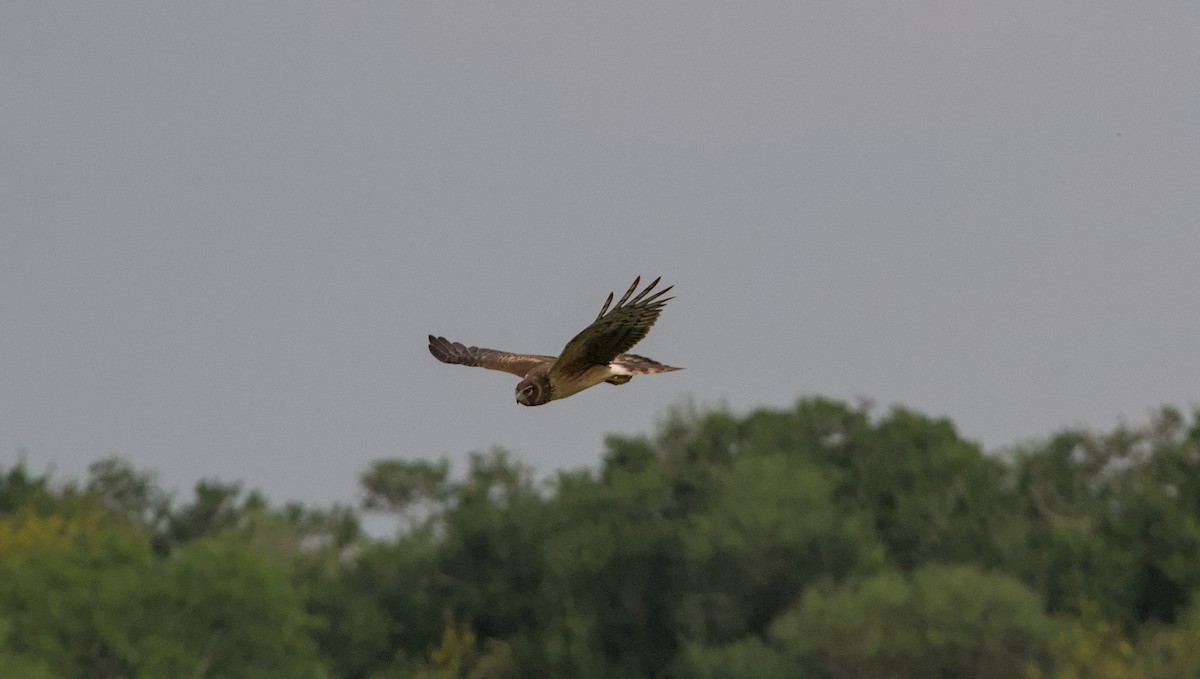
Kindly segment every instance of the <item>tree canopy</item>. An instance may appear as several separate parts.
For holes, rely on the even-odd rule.
[[[85,479],[61,481],[30,472],[22,462],[0,470],[0,677],[291,677],[382,678],[841,677],[1200,678],[1200,415],[1164,407],[1142,426],[1122,425],[1107,433],[1071,429],[991,453],[959,435],[951,422],[899,407],[877,416],[866,407],[812,397],[785,409],[761,409],[742,414],[681,404],[669,411],[651,436],[609,435],[596,468],[557,470],[542,479],[503,448],[471,454],[466,469],[454,470],[447,460],[381,459],[362,472],[362,507],[277,506],[240,484],[204,479],[183,499],[164,491],[154,474],[118,457],[98,458]],[[361,530],[363,512],[390,514],[399,528],[383,538]]]

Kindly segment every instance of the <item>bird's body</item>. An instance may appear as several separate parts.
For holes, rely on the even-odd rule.
[[[615,306],[609,311],[613,298],[611,293],[594,322],[568,342],[559,356],[521,354],[463,345],[441,337],[429,336],[429,350],[434,357],[445,363],[481,367],[508,372],[523,377],[516,390],[516,400],[523,405],[538,405],[570,396],[602,382],[625,385],[633,376],[680,370],[641,356],[624,353],[645,337],[670,298],[660,299],[671,287],[647,296],[658,283],[658,278],[630,300],[640,281],[639,276]]]

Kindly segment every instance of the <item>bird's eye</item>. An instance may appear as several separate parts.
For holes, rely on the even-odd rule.
[[[534,389],[532,385],[530,385],[523,389],[522,393],[526,395],[531,395]]]

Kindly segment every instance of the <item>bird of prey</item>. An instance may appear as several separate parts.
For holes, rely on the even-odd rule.
[[[516,389],[516,401],[522,405],[534,406],[570,396],[602,382],[618,385],[625,384],[634,376],[680,370],[641,356],[625,353],[646,336],[670,298],[661,298],[673,285],[649,295],[659,281],[659,277],[633,297],[640,280],[638,276],[618,303],[609,310],[614,297],[611,292],[594,322],[569,341],[558,356],[522,354],[464,345],[441,337],[429,336],[429,350],[434,357],[445,363],[480,367],[512,373],[522,378]]]

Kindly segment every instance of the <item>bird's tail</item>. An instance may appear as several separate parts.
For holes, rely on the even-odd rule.
[[[609,363],[618,376],[626,375],[630,376],[651,374],[668,372],[682,369],[683,368],[669,366],[645,357],[631,354],[622,354]]]

